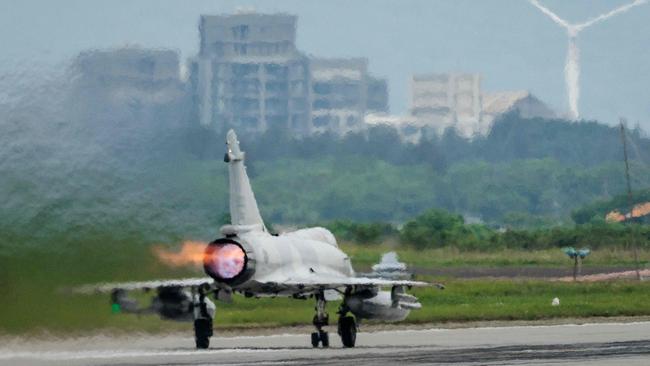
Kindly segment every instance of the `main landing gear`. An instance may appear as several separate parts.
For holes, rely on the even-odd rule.
[[[324,349],[329,347],[329,333],[323,329],[323,327],[329,325],[329,316],[325,309],[326,302],[323,293],[316,294],[317,303],[315,308],[316,314],[313,319],[313,323],[316,328],[316,332],[311,333],[311,343],[314,348],[317,348],[320,343]],[[341,338],[342,343],[344,347],[349,348],[354,347],[356,342],[357,324],[354,317],[348,314],[349,310],[344,301],[338,311],[339,318],[338,321],[338,333]]]
[[[347,348],[351,348],[355,346],[356,341],[357,325],[354,317],[346,314],[350,311],[349,310],[344,301],[338,312],[339,316],[338,323],[338,333],[341,339],[343,346]]]
[[[209,309],[206,300],[205,288],[199,286],[198,295],[193,293],[193,309],[195,341],[196,347],[198,349],[207,349],[209,346],[209,342],[210,338],[213,334],[213,321],[214,309]]]

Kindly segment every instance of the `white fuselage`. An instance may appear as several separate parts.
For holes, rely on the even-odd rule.
[[[242,242],[249,258],[253,258],[255,262],[255,272],[249,280],[234,288],[240,290],[249,290],[258,294],[266,292],[258,286],[262,283],[291,283],[294,279],[339,277],[351,277],[355,275],[348,256],[339,249],[332,234],[324,228],[311,228],[274,236],[265,232],[253,231],[239,234],[235,240]],[[275,289],[269,289],[269,294],[281,294]]]

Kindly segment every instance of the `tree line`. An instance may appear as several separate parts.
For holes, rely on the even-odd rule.
[[[468,224],[461,215],[455,214],[439,209],[430,209],[406,222],[403,226],[399,227],[386,223],[356,223],[349,221],[334,221],[323,225],[329,229],[341,240],[364,245],[375,245],[395,238],[402,244],[420,249],[454,247],[464,250],[479,250],[524,249],[530,250],[569,247],[588,247],[592,249],[605,248],[631,248],[633,244],[642,247],[650,247],[650,225],[628,225],[619,223],[593,222],[581,225],[531,229],[494,228],[483,224]]]
[[[552,159],[568,166],[590,167],[613,161],[622,161],[622,147],[618,128],[593,121],[582,121],[576,122],[560,119],[549,120],[538,118],[529,119],[523,118],[516,112],[511,112],[497,120],[487,135],[468,139],[459,136],[453,128],[447,129],[441,136],[426,128],[423,131],[423,138],[416,144],[402,142],[397,131],[393,127],[386,125],[373,126],[364,131],[349,133],[342,137],[335,134],[325,133],[298,138],[293,136],[287,129],[275,128],[258,135],[243,135],[239,136],[253,162],[294,157],[309,159],[330,156],[342,159],[351,155],[364,156],[383,160],[393,164],[428,164],[440,173],[459,162],[479,160],[494,163],[533,159]],[[196,126],[188,129],[188,148],[197,156],[203,158],[215,158],[221,155],[221,149],[214,147],[223,145],[225,132]],[[630,155],[632,160],[650,162],[650,141],[639,126],[627,131],[631,146]]]

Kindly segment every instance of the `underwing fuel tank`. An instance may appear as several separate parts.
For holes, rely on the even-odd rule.
[[[371,293],[365,292],[351,295],[346,298],[346,304],[350,310],[357,318],[366,319],[373,319],[385,321],[399,321],[403,320],[407,317],[411,310],[422,308],[416,297],[405,293],[403,287],[397,286],[390,291],[376,291],[376,293]]]

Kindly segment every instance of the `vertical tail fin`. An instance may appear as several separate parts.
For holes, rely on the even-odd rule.
[[[229,165],[230,205],[231,224],[235,226],[246,226],[254,230],[266,231],[265,227],[258,208],[246,171],[244,163],[244,158],[245,154],[240,149],[238,140],[235,132],[231,129],[227,134],[227,143],[228,149],[224,159]]]

